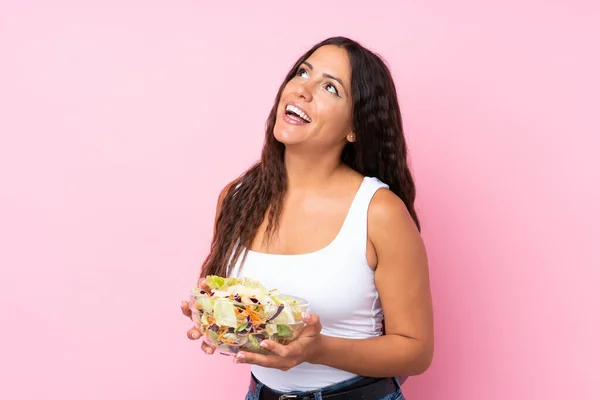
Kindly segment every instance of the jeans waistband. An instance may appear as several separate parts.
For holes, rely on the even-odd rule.
[[[263,400],[279,400],[284,399],[305,400],[344,399],[350,393],[365,391],[365,394],[380,393],[376,398],[381,398],[392,393],[396,390],[400,390],[400,381],[396,378],[377,378],[359,377],[353,378],[312,391],[301,391],[283,392],[272,389],[261,382],[252,374],[251,376],[250,391],[258,399]],[[367,399],[372,397],[359,397]]]

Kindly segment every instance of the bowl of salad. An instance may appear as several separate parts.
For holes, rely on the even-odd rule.
[[[257,281],[246,278],[226,278],[212,275],[205,278],[209,289],[194,288],[190,295],[190,307],[194,324],[202,334],[205,342],[216,347],[221,354],[233,355],[242,350],[253,353],[266,354],[271,352],[260,347],[261,341],[267,339],[285,345],[297,338],[305,325],[302,319],[302,313],[308,310],[309,304],[306,300],[293,296],[282,294],[276,289],[268,290]]]

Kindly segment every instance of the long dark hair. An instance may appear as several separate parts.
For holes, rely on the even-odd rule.
[[[351,87],[353,103],[353,128],[356,138],[355,143],[348,143],[342,151],[342,162],[365,176],[376,177],[390,186],[391,191],[402,199],[419,230],[420,224],[414,208],[415,194],[415,185],[407,163],[407,153],[396,89],[389,69],[381,58],[355,41],[344,37],[332,37],[317,44],[298,59],[288,73],[277,94],[266,124],[266,132],[261,159],[230,184],[222,199],[221,211],[217,217],[215,230],[209,255],[203,263],[201,276],[211,275],[228,276],[242,253],[251,246],[259,227],[267,215],[266,238],[271,238],[278,228],[278,222],[287,185],[284,163],[285,146],[276,140],[273,133],[278,106],[283,89],[295,75],[299,66],[319,48],[326,45],[334,45],[345,49],[349,56],[351,68]]]

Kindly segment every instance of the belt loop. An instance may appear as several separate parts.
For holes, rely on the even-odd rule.
[[[255,395],[256,399],[260,399],[260,397],[261,391],[264,386],[261,382],[257,380],[256,385]]]

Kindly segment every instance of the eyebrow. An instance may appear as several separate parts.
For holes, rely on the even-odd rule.
[[[332,75],[327,73],[323,73],[323,75],[324,77],[332,79],[338,82],[342,87],[347,94],[347,90],[342,81],[338,78]],[[305,64],[312,70],[314,69],[312,65],[308,62],[306,61],[302,62]]]

